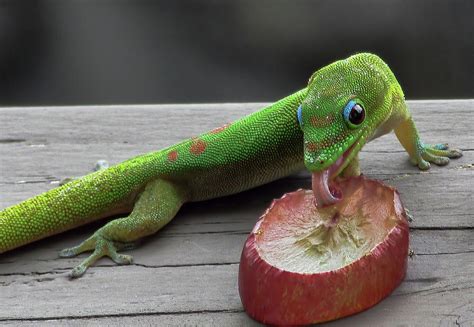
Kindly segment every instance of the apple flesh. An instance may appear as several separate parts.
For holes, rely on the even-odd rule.
[[[409,238],[409,230],[405,211],[396,190],[379,182],[362,177],[355,177],[341,181],[339,185],[342,192],[341,202],[322,208],[315,207],[313,193],[306,189],[284,195],[280,200],[275,200],[259,220],[246,241],[242,254],[239,271],[239,292],[245,310],[251,317],[260,322],[273,325],[305,325],[337,319],[368,309],[389,295],[401,282],[406,274]]]

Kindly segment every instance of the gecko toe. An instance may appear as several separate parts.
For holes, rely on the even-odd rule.
[[[125,255],[116,253],[115,254],[110,256],[110,257],[116,264],[121,265],[128,265],[132,263],[133,261],[133,257],[129,255]]]
[[[429,162],[423,159],[421,159],[418,161],[418,165],[419,169],[424,171],[429,170],[431,166]]]
[[[73,257],[83,252],[93,250],[93,253],[89,256],[81,263],[72,269],[70,276],[72,278],[77,278],[83,276],[87,269],[97,262],[101,258],[106,256],[112,259],[116,264],[123,265],[127,265],[133,262],[132,256],[120,254],[116,251],[119,249],[129,248],[135,243],[126,243],[116,242],[104,238],[99,230],[90,238],[78,246],[62,250],[59,254],[60,257]]]
[[[463,154],[462,150],[458,149],[452,149],[454,150],[450,150],[448,156],[450,158],[459,158],[463,156]]]
[[[78,254],[76,248],[78,247],[74,247],[72,248],[67,248],[62,250],[58,253],[59,257],[64,258],[69,258],[77,256]]]
[[[432,154],[428,151],[426,151],[422,156],[426,161],[431,162],[439,166],[443,166],[448,164],[450,160],[449,159],[448,157],[440,156]]]
[[[426,170],[430,168],[430,163],[433,163],[439,166],[444,166],[448,164],[450,159],[458,158],[462,156],[462,151],[457,149],[449,149],[448,145],[449,144],[445,143],[430,145],[419,142],[417,150],[415,155],[411,160],[416,163],[421,170]]]
[[[79,278],[79,277],[83,276],[86,271],[88,267],[81,265],[77,265],[79,266],[74,267],[71,271],[69,275],[71,279]]]
[[[435,147],[427,147],[425,152],[435,156],[451,158],[453,159],[457,158],[462,157],[463,154],[461,150],[457,149],[447,149],[449,148],[443,149],[439,149],[434,146]]]
[[[59,257],[64,258],[69,258],[74,257],[84,252],[94,250],[95,246],[95,238],[96,237],[92,236],[77,246],[66,248],[62,250],[58,253]]]
[[[442,150],[447,150],[448,148],[448,143],[438,143],[440,144],[435,144],[431,146],[433,149]]]

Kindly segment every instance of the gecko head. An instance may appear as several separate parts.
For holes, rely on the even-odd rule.
[[[339,175],[388,116],[391,110],[390,99],[391,72],[387,65],[376,55],[365,53],[361,53],[333,63],[315,72],[309,80],[307,94],[297,111],[297,118],[304,135],[304,160],[306,168],[313,173],[313,189],[316,193],[315,183],[320,184],[317,188],[327,199],[321,202],[327,205],[334,201],[338,194],[328,186],[333,178]]]

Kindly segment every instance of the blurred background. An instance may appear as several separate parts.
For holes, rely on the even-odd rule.
[[[0,2],[0,106],[222,102],[248,102],[277,100],[304,86],[312,72],[324,65],[357,52],[368,51],[378,54],[391,66],[409,99],[474,98],[473,76],[474,43],[473,0],[391,0],[386,1],[362,0],[279,1],[275,0],[247,1],[233,0],[157,1],[135,0],[38,0],[34,1],[4,0]]]

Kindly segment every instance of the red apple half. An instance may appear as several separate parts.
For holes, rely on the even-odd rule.
[[[302,190],[286,194],[280,200],[275,200],[259,220],[247,240],[242,253],[239,272],[239,292],[245,310],[254,320],[273,325],[303,325],[333,320],[368,309],[390,294],[401,282],[406,274],[409,238],[409,230],[404,209],[396,190],[379,182],[362,177],[343,179],[339,185],[343,193],[341,201],[329,207],[316,208],[312,191]]]

